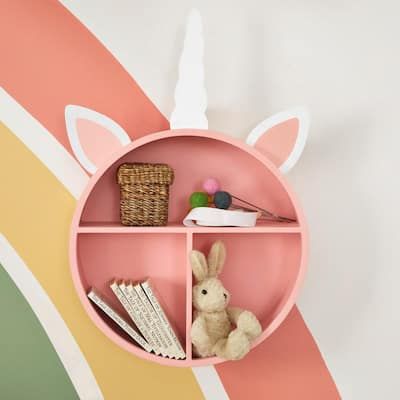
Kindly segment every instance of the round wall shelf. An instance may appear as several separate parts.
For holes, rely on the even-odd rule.
[[[192,248],[207,252],[214,240],[223,240],[227,249],[227,261],[220,278],[232,295],[231,304],[252,311],[260,321],[264,331],[252,347],[265,340],[283,321],[294,304],[305,271],[308,239],[304,217],[295,196],[276,167],[259,152],[242,142],[221,134],[203,130],[174,130],[152,134],[134,141],[112,157],[91,179],[78,203],[72,223],[70,242],[70,257],[73,280],[83,306],[94,323],[116,344],[135,355],[161,364],[187,367],[214,364],[224,361],[217,358],[196,358],[192,353],[190,334],[192,319],[192,274],[187,255]],[[88,300],[87,293],[90,287],[95,287],[117,311],[129,318],[108,286],[112,279],[142,280],[150,277],[162,299],[167,314],[175,326],[187,357],[183,360],[170,359],[148,353],[136,345],[110,320]],[[119,222],[119,187],[116,180],[117,167],[124,162],[168,163],[175,171],[175,181],[171,187],[168,225],[160,227],[126,227]],[[210,176],[216,176],[223,185],[223,189],[281,215],[297,219],[297,223],[278,223],[261,221],[253,228],[225,227],[184,227],[181,222],[188,211],[188,199],[191,193],[199,189],[203,180]]]

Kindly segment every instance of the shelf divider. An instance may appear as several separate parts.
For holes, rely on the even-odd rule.
[[[210,233],[287,233],[300,233],[302,230],[298,223],[292,223],[260,222],[254,227],[211,227],[201,226],[187,227],[179,223],[170,222],[167,226],[124,226],[117,222],[82,222],[78,228],[78,233],[113,233],[117,234],[136,233]]]
[[[189,258],[189,254],[193,248],[193,235],[191,231],[186,231],[186,255],[187,253],[186,262],[186,354],[187,360],[192,360],[192,350],[191,337],[192,315],[192,271],[190,262]]]

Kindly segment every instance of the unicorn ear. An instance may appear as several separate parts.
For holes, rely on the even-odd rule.
[[[115,122],[106,116],[87,108],[74,105],[67,105],[65,109],[66,128],[71,146],[75,156],[81,164],[89,173],[94,174],[98,168],[112,152],[127,144],[131,141],[126,132]]]
[[[302,108],[298,108],[279,113],[263,121],[253,129],[246,139],[246,143],[256,148],[262,153],[280,169],[282,173],[286,173],[295,165],[303,151],[307,138],[309,127],[309,116],[307,111]]]

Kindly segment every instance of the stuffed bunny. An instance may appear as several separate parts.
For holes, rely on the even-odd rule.
[[[250,351],[250,343],[261,334],[261,326],[256,317],[250,312],[228,306],[230,295],[217,277],[222,270],[226,256],[225,245],[219,240],[212,245],[207,261],[204,254],[196,250],[192,250],[190,254],[190,260],[196,283],[193,289],[194,320],[192,325],[191,336],[195,354],[201,357],[207,357],[215,355],[221,358],[232,360],[240,359]]]

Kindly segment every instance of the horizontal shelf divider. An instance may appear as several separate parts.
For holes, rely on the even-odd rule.
[[[179,223],[170,223],[166,226],[124,226],[116,222],[97,222],[87,223],[81,223],[78,228],[78,233],[113,233],[117,234],[136,233],[212,233],[300,233],[302,230],[298,223],[289,223],[263,222],[258,224],[254,227],[205,227],[199,226],[191,227],[187,227]]]

